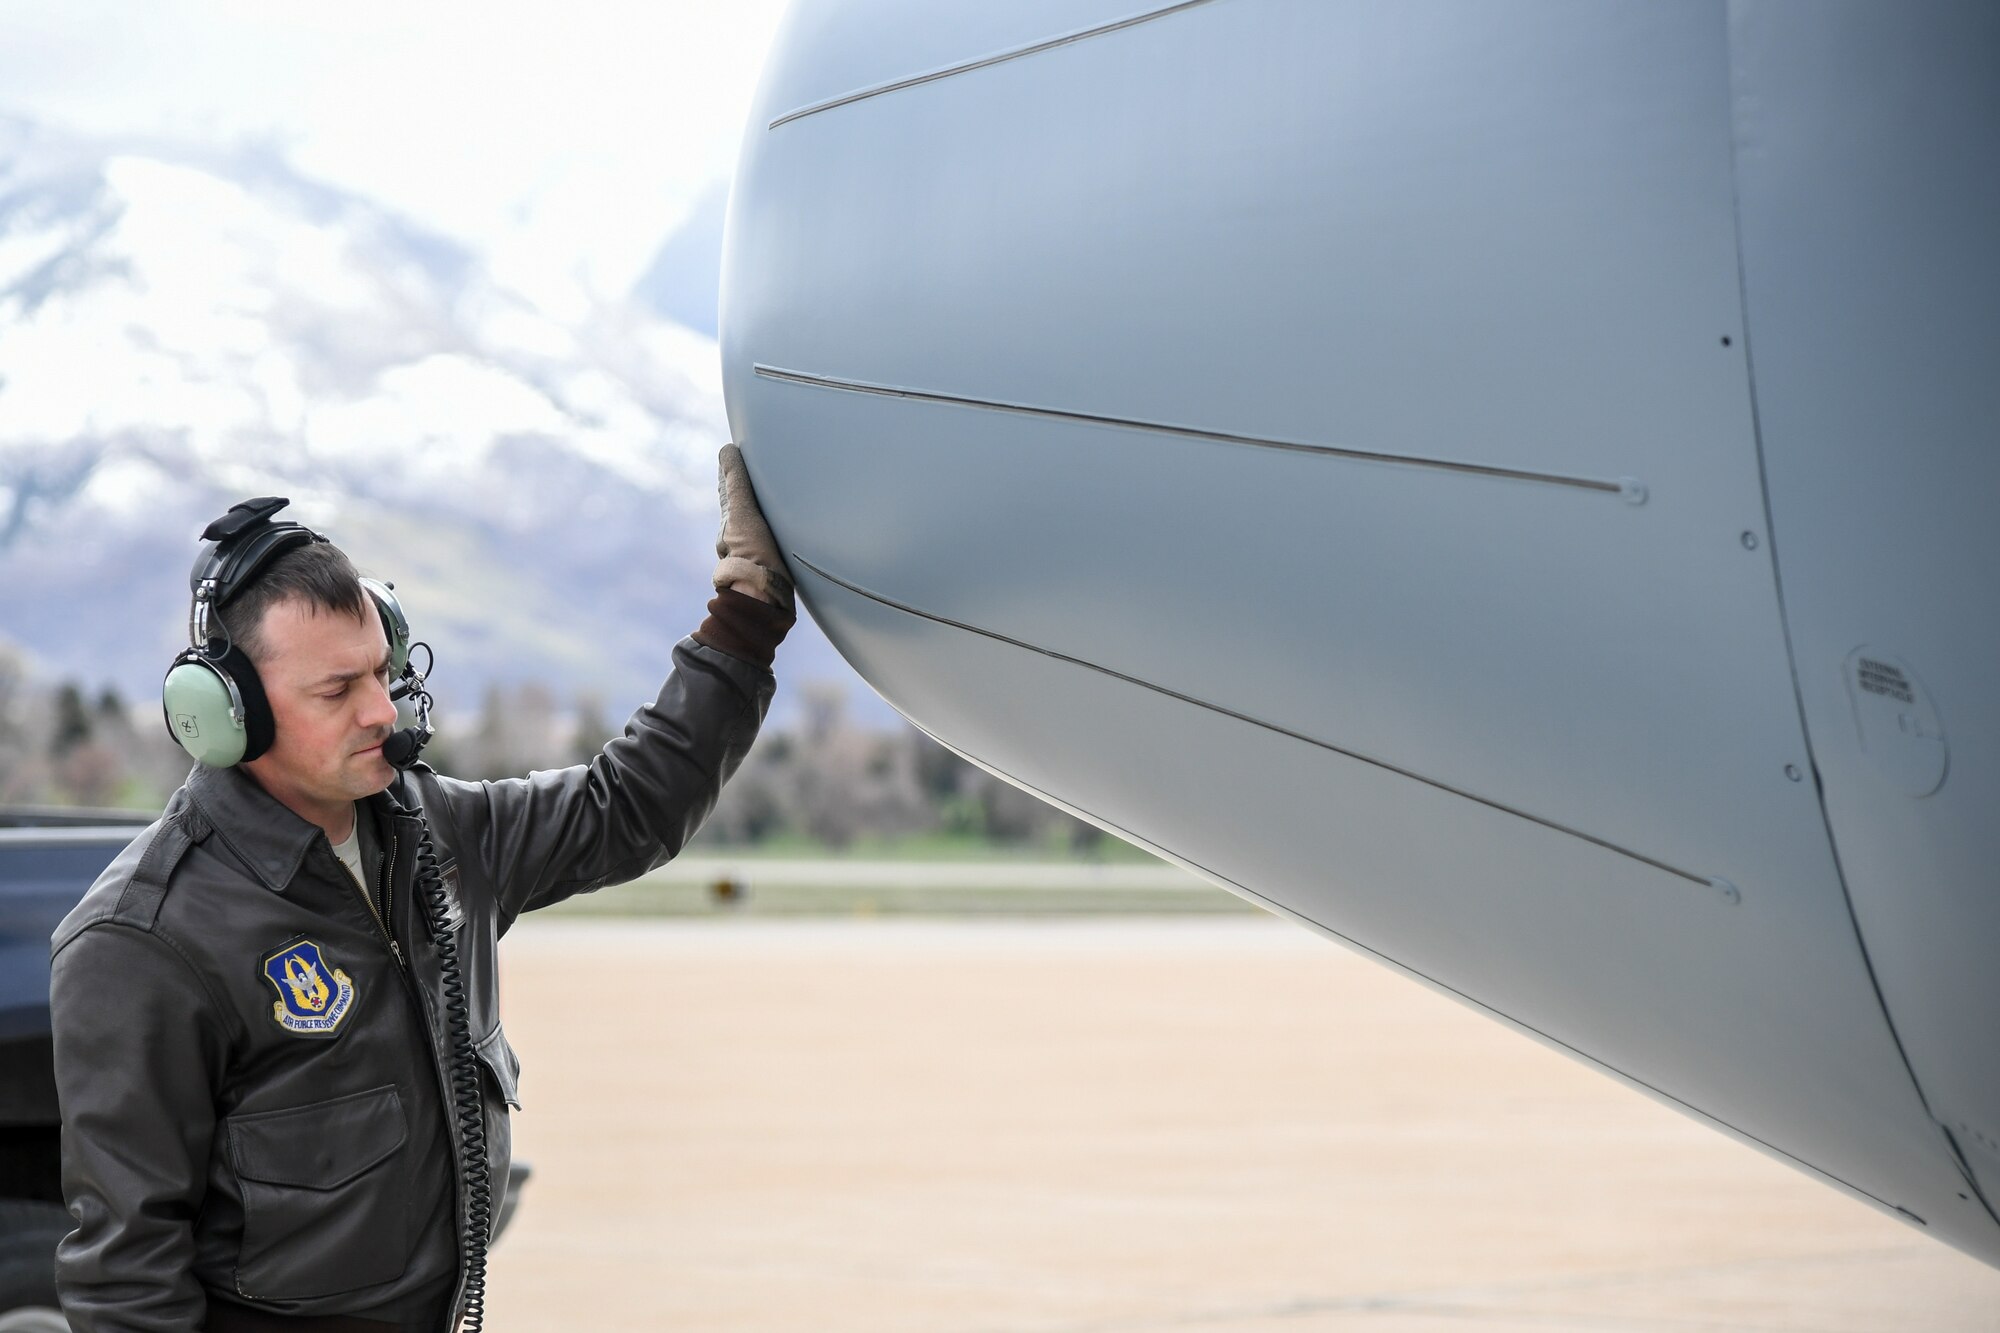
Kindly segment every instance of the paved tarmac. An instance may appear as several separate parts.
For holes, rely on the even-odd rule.
[[[526,920],[503,946],[505,1023],[526,1068],[515,1146],[537,1168],[511,1232],[494,1253],[488,1328],[496,1333],[566,1330],[864,1330],[870,1333],[1249,1333],[1744,1330],[2000,1330],[2000,1273],[1340,947],[1276,919],[1207,918],[1059,922]]]

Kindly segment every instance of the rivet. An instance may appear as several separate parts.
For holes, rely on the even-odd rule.
[[[1789,780],[1794,782],[1798,782],[1802,780],[1802,772],[1798,766],[1794,764],[1786,764],[1784,771]]]
[[[1740,540],[1744,549],[1753,551],[1757,549],[1759,541],[1755,532],[1746,530],[1741,535]]]

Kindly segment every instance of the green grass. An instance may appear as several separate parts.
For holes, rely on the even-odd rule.
[[[783,885],[753,886],[747,896],[731,901],[717,899],[710,886],[642,880],[571,899],[547,910],[551,914],[596,917],[662,917],[728,919],[744,917],[1014,917],[1219,914],[1256,913],[1264,909],[1222,890],[1204,885],[1136,891],[1110,891],[1088,888],[876,887]]]
[[[1054,861],[1084,864],[1150,864],[1158,858],[1118,838],[1106,837],[1083,849],[1072,848],[1066,841],[1003,843],[975,835],[932,832],[894,837],[866,835],[839,849],[800,834],[784,833],[753,844],[723,844],[699,835],[685,849],[689,854],[724,855],[734,858],[873,860],[925,862]]]

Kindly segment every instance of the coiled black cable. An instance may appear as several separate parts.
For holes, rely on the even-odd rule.
[[[469,1001],[460,967],[448,896],[431,841],[428,823],[419,811],[416,880],[418,903],[437,951],[450,1052],[450,1098],[459,1129],[457,1141],[464,1198],[460,1238],[462,1300],[457,1333],[481,1333],[483,1325],[485,1273],[492,1218],[491,1185],[479,1054],[471,1038]],[[433,700],[424,687],[431,659],[428,643],[411,644],[411,649],[424,648],[428,667],[422,673],[408,660],[391,698],[408,698],[415,708],[415,726],[393,733],[383,744],[383,755],[397,770],[410,770],[434,733],[429,719]]]
[[[478,1333],[482,1330],[487,1249],[491,1232],[491,1184],[479,1056],[471,1038],[469,1005],[444,885],[426,822],[420,826],[416,872],[418,899],[437,951],[451,1054],[450,1067],[451,1100],[459,1128],[458,1143],[465,1200],[460,1237],[463,1303],[459,1333]]]

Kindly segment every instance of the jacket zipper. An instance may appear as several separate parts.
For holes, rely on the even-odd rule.
[[[360,894],[400,970],[407,975],[408,969],[404,955],[388,924],[393,878],[393,868],[398,845],[397,835],[391,833],[389,854],[384,864],[381,881],[377,886],[381,895],[380,906],[359,883],[355,884],[356,892]],[[345,877],[351,881],[355,878],[349,875]]]
[[[398,848],[398,836],[391,832],[389,853],[385,861],[380,885],[381,903],[377,913],[378,922],[381,926],[397,964],[407,972],[407,967],[403,954],[388,925],[388,919],[392,914],[391,907],[393,888],[393,869]]]

